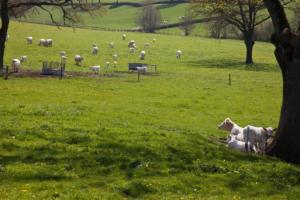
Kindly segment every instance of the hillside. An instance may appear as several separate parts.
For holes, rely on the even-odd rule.
[[[228,116],[242,126],[249,124],[261,126],[276,126],[279,114],[281,101],[281,78],[274,60],[272,44],[257,42],[254,51],[255,66],[247,67],[243,64],[244,52],[244,44],[238,41],[133,33],[128,33],[127,41],[121,40],[121,33],[96,31],[81,29],[60,28],[30,24],[12,22],[9,32],[10,36],[4,62],[9,63],[12,58],[27,55],[28,59],[21,70],[40,70],[42,60],[59,60],[59,52],[65,50],[68,56],[67,71],[80,71],[89,72],[89,66],[111,61],[112,55],[117,52],[119,56],[117,72],[103,70],[99,76],[67,76],[63,80],[53,77],[34,77],[10,76],[8,81],[0,80],[0,174],[0,199],[189,199],[298,199],[300,195],[300,168],[269,157],[242,153],[229,149],[225,145],[218,143],[215,138],[226,137],[226,133],[217,129],[217,125]],[[146,50],[147,54],[145,62],[158,64],[158,73],[141,76],[141,82],[137,82],[136,74],[127,72],[127,62],[139,62],[138,53],[130,56],[127,46],[128,40],[135,39],[141,49],[145,42],[151,42],[153,37],[158,41]],[[54,38],[53,47],[46,48],[37,45],[38,38]],[[73,59],[74,54],[82,54],[85,59],[81,67],[75,66]],[[96,42],[100,47],[100,54],[96,56],[91,55],[91,45]],[[183,52],[181,61],[175,58],[175,51],[180,48]],[[26,44],[25,37],[32,35],[35,42],[31,45]],[[112,40],[116,45],[116,49],[109,49],[108,44]],[[232,86],[228,85],[228,73],[232,75]]]

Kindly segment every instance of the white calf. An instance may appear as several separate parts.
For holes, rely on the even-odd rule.
[[[239,126],[235,123],[229,118],[227,118],[219,125],[218,126],[219,129],[227,131],[238,140],[240,141],[244,141],[243,132],[243,128]]]
[[[249,125],[243,129],[243,134],[244,140],[247,144],[249,141],[249,148],[254,150],[256,154],[257,153],[265,153],[267,142],[268,138],[270,138],[275,130],[277,129],[274,129],[270,127],[266,128],[260,127],[256,127]]]

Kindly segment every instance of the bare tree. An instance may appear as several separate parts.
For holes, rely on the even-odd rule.
[[[280,0],[264,0],[264,2],[272,19],[275,32],[271,37],[271,41],[275,46],[275,56],[281,69],[283,81],[283,98],[279,123],[277,132],[274,141],[267,151],[269,155],[272,155],[293,163],[300,164],[300,131],[299,127],[300,121],[300,52],[300,25],[297,31],[293,32],[287,19],[283,5]]]
[[[47,12],[52,20],[55,24],[60,25],[55,21],[51,11],[46,7],[49,6],[59,8],[62,12],[62,16],[65,24],[67,21],[75,23],[79,21],[76,13],[83,11],[92,13],[94,11],[99,9],[101,5],[99,0],[98,2],[91,0],[84,0],[86,1],[80,0],[1,0],[0,3],[1,20],[0,39],[0,71],[2,72],[3,68],[4,60],[5,45],[7,33],[11,16],[19,17],[25,14],[28,9],[34,7],[38,7]]]
[[[263,7],[263,0],[195,0],[192,2],[196,3],[193,6],[195,11],[201,14],[222,16],[222,17],[227,23],[236,27],[243,33],[245,46],[246,46],[246,64],[253,64],[253,57],[252,55],[254,43],[255,43],[254,36],[255,27],[263,22],[269,18],[269,16],[264,14],[264,12],[259,12]]]
[[[186,11],[184,16],[179,17],[182,22],[181,26],[179,26],[180,29],[184,31],[185,36],[191,35],[190,34],[195,27],[196,25],[192,23],[193,19],[193,17],[192,12],[190,12]]]
[[[152,1],[148,1],[144,4],[146,5],[141,9],[139,15],[138,13],[137,21],[138,25],[140,25],[143,29],[144,32],[151,33],[155,32],[155,30],[161,23],[161,17],[160,12],[152,3]]]

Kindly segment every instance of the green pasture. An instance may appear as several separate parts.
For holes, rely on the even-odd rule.
[[[0,199],[168,199],[279,199],[300,199],[300,168],[280,161],[274,158],[242,153],[229,149],[214,138],[226,137],[227,133],[217,129],[217,125],[228,116],[242,126],[249,124],[260,126],[277,126],[281,103],[281,75],[273,55],[273,45],[266,43],[256,43],[254,49],[254,66],[243,65],[245,49],[243,42],[231,40],[216,40],[197,37],[187,37],[132,33],[127,33],[127,41],[122,41],[120,32],[107,32],[78,29],[61,28],[23,23],[11,22],[9,32],[10,38],[6,45],[5,63],[9,64],[12,59],[24,55],[28,55],[28,61],[24,63],[21,71],[30,70],[40,71],[42,60],[59,61],[59,52],[63,50],[67,52],[67,71],[90,72],[89,76],[66,76],[62,81],[55,77],[32,77],[11,75],[7,81],[0,79]],[[133,55],[129,54],[127,44],[130,39],[136,40],[140,52],[146,42],[150,42],[156,37],[156,43],[145,49],[147,54],[144,62],[158,65],[158,72],[142,76],[138,83],[136,74],[127,72],[127,63],[132,62],[140,62],[138,52]],[[112,62],[112,56],[116,52],[119,56],[117,70],[102,71],[100,75],[92,75],[88,67],[99,64],[103,66],[106,61]],[[41,47],[37,45],[39,38],[53,38],[53,47]],[[75,54],[81,54],[85,59],[81,67],[75,65],[73,58]],[[96,56],[90,55],[93,42],[100,46],[100,53]],[[176,60],[175,53],[179,48],[183,51],[182,59]],[[31,45],[26,44],[26,36],[33,36],[35,42]],[[110,41],[115,41],[115,48],[111,49],[107,46]],[[232,76],[232,84],[228,85],[228,74]]]

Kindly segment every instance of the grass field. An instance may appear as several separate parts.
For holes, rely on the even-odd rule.
[[[241,41],[215,40],[201,38],[129,33],[127,41],[121,41],[121,33],[95,31],[80,29],[70,29],[12,22],[9,32],[10,36],[5,57],[8,64],[12,58],[28,55],[28,61],[22,69],[40,70],[42,60],[59,60],[59,51],[66,50],[68,58],[67,71],[88,71],[88,66],[110,62],[114,53],[119,53],[118,70],[113,76],[83,77],[67,77],[62,80],[54,77],[10,77],[8,81],[0,79],[0,199],[181,199],[300,199],[300,168],[266,156],[258,156],[236,152],[210,139],[211,136],[223,138],[227,134],[217,129],[217,125],[228,116],[241,125],[276,126],[279,116],[281,100],[281,77],[272,52],[274,48],[269,43],[256,43],[254,50],[255,65],[247,67],[243,64],[244,54],[244,46]],[[129,39],[135,39],[140,48],[144,42],[151,42],[153,37],[157,39],[156,43],[148,48],[145,62],[158,64],[158,74],[141,76],[141,81],[137,82],[136,74],[127,73],[127,62],[138,62],[138,54],[130,55],[126,45]],[[37,42],[38,38],[53,38],[55,44],[50,48],[38,47]],[[82,67],[74,66],[73,57],[77,53],[82,54],[85,59]],[[100,45],[100,55],[92,56],[90,52],[93,43]],[[28,46],[24,38],[30,35],[34,36],[34,44]],[[175,53],[178,48],[184,52],[181,60],[175,60]],[[114,40],[117,47],[113,50],[108,48],[108,42]],[[232,86],[228,85],[228,73],[232,75]]]

